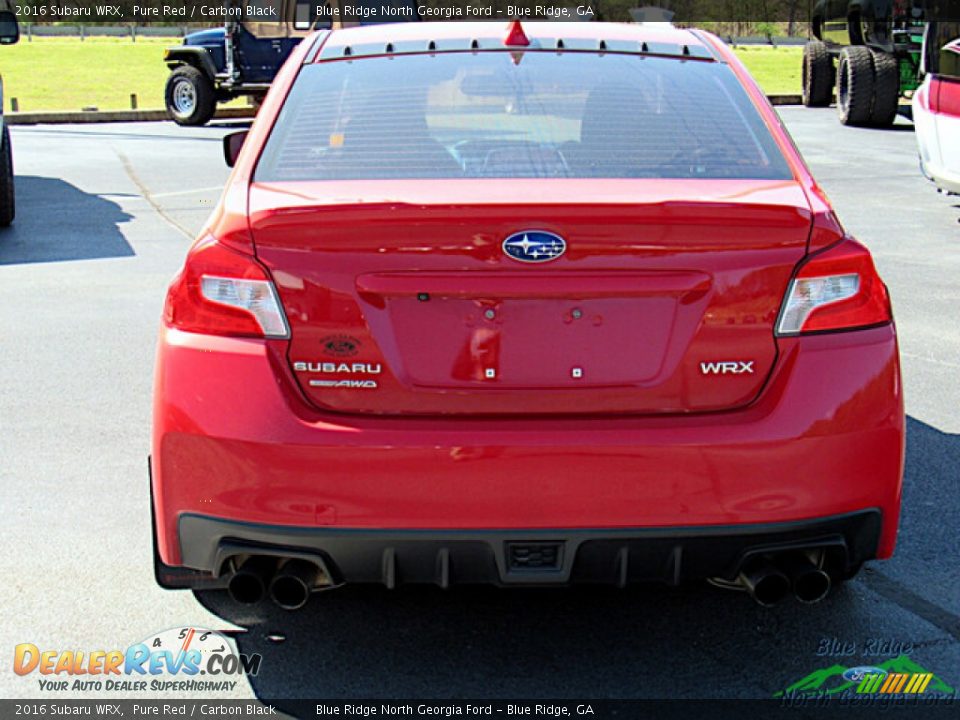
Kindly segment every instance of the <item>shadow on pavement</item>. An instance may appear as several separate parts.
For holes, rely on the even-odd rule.
[[[912,123],[897,123],[893,125],[880,127],[864,126],[860,129],[885,132],[909,132],[911,133],[915,132],[915,127]]]
[[[828,636],[858,642],[871,637],[892,637],[946,649],[956,668],[957,650],[936,628],[950,633],[957,611],[944,596],[927,592],[929,578],[956,588],[958,561],[954,551],[958,493],[939,494],[952,486],[960,459],[959,438],[909,418],[906,505],[899,549],[893,561],[869,563],[861,575],[814,606],[789,600],[770,610],[757,607],[746,595],[698,584],[672,589],[655,586],[626,589],[512,590],[467,587],[444,591],[434,588],[346,588],[316,594],[303,610],[289,614],[266,601],[249,609],[233,604],[223,591],[199,593],[198,600],[215,614],[247,629],[235,635],[240,652],[262,654],[260,674],[248,678],[256,697],[296,716],[301,708],[293,699],[460,698],[766,698],[829,661],[816,655],[819,644]],[[921,506],[931,495],[939,505],[931,510]],[[940,559],[926,563],[928,554]]]
[[[960,514],[960,502],[957,491],[958,469],[960,465],[960,435],[946,433],[908,416],[907,425],[907,446],[901,521],[896,554],[891,562],[875,565],[876,572],[864,575],[867,587],[924,619],[960,642],[960,556],[956,553],[957,533],[957,518]]]
[[[773,641],[778,623],[774,614],[761,612],[746,596],[701,586],[672,590],[656,587],[630,589],[510,590],[468,586],[447,591],[423,586],[391,591],[378,588],[346,588],[319,594],[300,612],[288,613],[265,603],[246,616],[222,591],[199,595],[207,609],[248,629],[235,637],[241,653],[260,653],[264,659],[257,677],[247,677],[258,698],[296,716],[296,706],[283,701],[301,698],[611,698],[691,696],[770,696],[779,686],[766,692],[746,679],[740,666],[725,667],[715,651],[730,643],[743,644],[745,632],[753,643]]]
[[[15,180],[16,204],[16,218],[11,226],[0,230],[0,265],[78,260],[130,256],[135,254],[119,229],[119,224],[133,219],[118,204],[101,196],[84,192],[75,186],[60,179],[34,176],[17,176]]]
[[[209,123],[210,127],[221,129],[249,129],[252,125],[252,120],[237,120],[231,121],[227,120],[221,121],[214,120]]]

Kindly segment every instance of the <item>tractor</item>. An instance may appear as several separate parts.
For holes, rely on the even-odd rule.
[[[844,125],[890,127],[901,110],[900,97],[909,98],[920,85],[921,56],[925,21],[924,3],[920,0],[818,0],[811,16],[812,33],[816,39],[804,47],[802,72],[803,104],[809,107],[829,106],[835,91],[839,118]],[[909,113],[908,105],[901,112]]]

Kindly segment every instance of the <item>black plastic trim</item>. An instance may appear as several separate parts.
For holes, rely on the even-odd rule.
[[[164,58],[168,68],[173,69],[181,65],[191,65],[204,72],[212,82],[217,77],[217,70],[209,53],[204,47],[196,46],[180,46],[169,48]]]
[[[225,579],[221,579],[210,573],[187,567],[165,565],[161,559],[158,550],[156,513],[154,501],[152,477],[152,456],[147,457],[149,490],[153,565],[155,582],[161,587],[168,590],[181,589],[197,589],[226,587]]]
[[[414,530],[276,526],[238,522],[187,513],[179,519],[179,540],[185,569],[210,582],[216,579],[229,553],[223,549],[240,544],[253,555],[258,547],[266,554],[306,554],[321,558],[333,583],[372,583],[392,587],[407,583],[441,585],[481,583],[499,585],[560,585],[586,583],[624,585],[636,582],[658,581],[673,585],[689,580],[717,577],[733,578],[747,556],[778,553],[788,549],[815,549],[828,551],[838,575],[875,556],[883,520],[877,508],[836,516],[771,524],[607,529],[524,529]],[[559,560],[556,569],[527,571],[508,567],[506,549],[510,543],[560,543]]]

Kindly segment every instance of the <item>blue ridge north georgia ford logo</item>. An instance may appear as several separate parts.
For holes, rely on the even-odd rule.
[[[512,234],[504,240],[502,247],[504,253],[511,258],[522,262],[539,263],[554,260],[566,251],[566,243],[564,239],[555,234],[549,232],[536,230],[530,230]]]

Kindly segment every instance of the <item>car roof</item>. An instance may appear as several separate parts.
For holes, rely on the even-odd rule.
[[[371,25],[332,30],[314,61],[405,52],[433,52],[519,48],[506,45],[504,41],[510,28],[510,22],[412,22]],[[531,43],[527,49],[555,49],[632,52],[721,60],[711,47],[696,33],[666,24],[638,24],[591,22],[524,22],[520,25]]]

